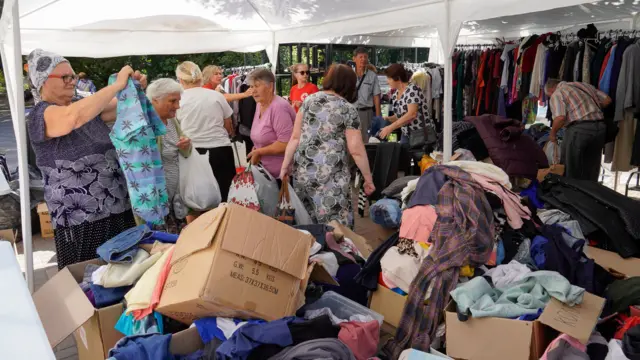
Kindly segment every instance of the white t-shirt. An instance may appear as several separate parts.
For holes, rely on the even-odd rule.
[[[180,108],[177,112],[177,118],[185,135],[190,138],[194,147],[209,148],[213,148],[231,145],[228,132],[224,127],[224,119],[232,116],[233,111],[225,99],[223,95],[216,91],[204,88],[198,87],[185,90],[181,98]]]

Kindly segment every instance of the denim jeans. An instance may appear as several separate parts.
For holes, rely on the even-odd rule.
[[[99,285],[91,284],[90,288],[93,294],[95,303],[95,307],[98,309],[106,307],[120,303],[124,298],[125,294],[133,287],[129,286],[113,288],[105,288]]]
[[[106,242],[97,249],[97,254],[105,261],[109,263],[131,263],[138,250],[137,246],[151,231],[147,225],[143,224],[125,231],[114,237]]]

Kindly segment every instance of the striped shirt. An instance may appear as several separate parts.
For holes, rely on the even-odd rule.
[[[550,100],[550,106],[553,117],[565,116],[568,123],[576,121],[603,120],[604,116],[600,104],[607,99],[608,95],[597,89],[591,85],[579,82],[560,82],[557,87]]]

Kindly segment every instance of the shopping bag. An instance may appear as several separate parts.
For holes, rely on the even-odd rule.
[[[279,195],[279,201],[275,218],[279,221],[291,226],[296,225],[295,218],[295,210],[291,204],[288,182],[287,178],[282,179],[282,184],[281,189]]]
[[[247,155],[245,142],[239,141],[233,141],[232,146],[234,153],[234,158],[235,166],[237,170],[237,174],[238,173],[242,172],[237,169],[243,168],[242,169],[246,168],[248,164],[247,159]]]
[[[227,202],[236,204],[259,212],[261,208],[256,189],[255,181],[250,165],[245,171],[236,175],[233,180],[229,190]]]
[[[180,174],[179,181],[179,185],[180,195],[185,205],[193,210],[200,211],[204,211],[212,209],[218,206],[221,202],[221,194],[218,183],[214,175],[209,162],[208,153],[202,154],[194,150],[188,158],[179,155],[179,170]]]
[[[295,191],[290,187],[289,196],[291,205],[295,211],[295,219],[296,225],[312,225],[313,221],[302,201],[300,199]]]
[[[250,169],[253,175],[255,188],[260,205],[260,211],[267,216],[272,217],[276,214],[278,204],[279,188],[276,180],[265,168],[260,165],[251,165]]]
[[[545,154],[547,155],[550,166],[549,168],[538,170],[537,178],[539,182],[543,181],[547,175],[551,173],[562,176],[564,175],[565,167],[564,165],[560,164],[560,148],[558,144],[550,141],[545,145],[544,150]]]

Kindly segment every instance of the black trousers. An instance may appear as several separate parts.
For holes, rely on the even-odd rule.
[[[236,173],[235,171],[235,167],[233,150],[231,146],[222,146],[224,147],[210,148],[195,148],[201,154],[205,154],[208,150],[209,161],[211,168],[220,188],[222,202],[226,202],[231,184]]]
[[[562,156],[563,162],[565,166],[565,177],[573,179],[597,181],[600,173],[601,161],[602,153],[605,145],[606,125],[604,121],[581,121],[569,125],[566,130],[564,136]]]

